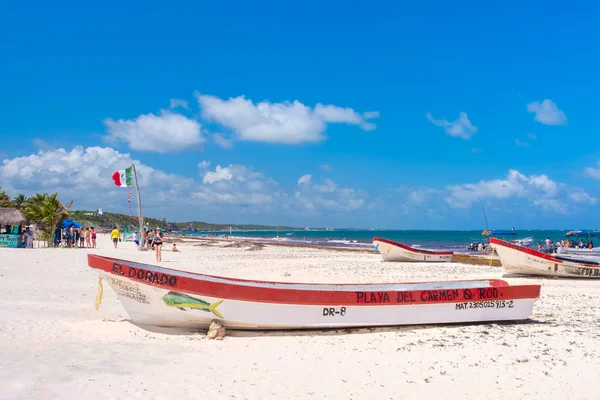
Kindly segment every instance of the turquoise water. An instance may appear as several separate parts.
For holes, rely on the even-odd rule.
[[[439,231],[413,230],[337,230],[331,231],[321,230],[309,231],[299,230],[297,231],[233,231],[231,236],[243,238],[260,238],[271,240],[278,236],[280,241],[287,241],[291,243],[300,243],[326,245],[338,245],[362,247],[370,247],[374,237],[381,237],[410,245],[416,245],[429,248],[458,250],[465,249],[469,243],[490,239],[482,234],[482,230],[460,231],[443,230]],[[532,238],[532,246],[549,238],[554,241],[565,239],[566,230],[524,230],[516,232],[516,236],[506,236],[505,239],[510,240]],[[222,232],[212,232],[221,235],[229,233]],[[194,234],[195,235],[204,236],[206,232]]]

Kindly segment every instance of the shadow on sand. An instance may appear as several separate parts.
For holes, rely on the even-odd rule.
[[[553,325],[553,321],[549,321],[530,319],[518,321],[487,321],[466,323],[415,325],[389,326],[383,327],[345,328],[309,329],[264,330],[245,330],[227,329],[227,337],[266,337],[331,336],[354,335],[377,333],[404,332],[410,332],[443,328],[453,330],[468,326],[479,326],[483,328],[492,328],[496,326],[504,326],[508,327],[512,326],[531,325]],[[172,335],[181,335],[185,336],[199,334],[206,334],[207,328],[179,328],[137,324],[128,319],[123,320],[149,332]]]

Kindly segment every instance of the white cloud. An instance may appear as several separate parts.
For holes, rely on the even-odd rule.
[[[527,148],[529,147],[529,143],[521,140],[517,138],[516,140],[515,138],[515,144],[520,147]]]
[[[38,192],[57,192],[64,203],[74,199],[73,209],[90,209],[103,208],[107,211],[127,213],[127,189],[114,186],[111,174],[135,163],[142,195],[144,214],[155,217],[181,215],[181,218],[221,221],[246,221],[249,215],[267,211],[270,215],[274,206],[284,206],[289,203],[287,195],[283,193],[275,181],[242,165],[216,166],[214,170],[208,171],[211,162],[204,160],[197,165],[204,177],[202,181],[164,172],[132,159],[130,155],[108,147],[84,147],[78,146],[69,151],[62,149],[54,149],[23,157],[11,158],[0,163],[0,180],[4,189],[13,196],[20,192],[30,196]],[[134,215],[136,212],[135,195],[131,204]],[[269,223],[262,219],[256,222]]]
[[[535,120],[543,124],[548,125],[566,125],[567,121],[566,113],[558,108],[558,106],[551,99],[546,99],[541,102],[539,101],[535,101],[527,105],[527,111],[535,114]]]
[[[374,112],[364,112],[363,115],[364,118],[367,119],[379,118],[380,116],[380,112],[376,111],[372,111]]]
[[[135,119],[131,120],[120,119],[116,121],[108,118],[104,122],[108,131],[108,135],[105,139],[110,142],[125,141],[132,150],[163,153],[178,151],[196,147],[206,141],[201,133],[201,125],[196,121],[182,115],[163,110],[160,115],[149,114],[141,115]]]
[[[533,200],[533,204],[537,205],[542,209],[553,213],[557,213],[567,215],[568,213],[568,206],[561,201],[557,199],[537,199]]]
[[[300,185],[305,184],[310,184],[311,182],[312,177],[310,174],[306,174],[299,178],[298,182],[296,182]]]
[[[74,209],[103,207],[107,210],[111,207],[121,207],[126,204],[127,189],[115,187],[111,175],[116,171],[135,164],[141,189],[148,197],[142,196],[145,209],[154,207],[164,199],[182,199],[193,184],[193,180],[160,171],[132,159],[129,154],[119,152],[109,147],[91,147],[85,148],[78,146],[69,151],[61,148],[39,152],[31,155],[4,160],[0,168],[0,180],[7,189],[17,193],[23,193],[29,196],[39,192],[57,192],[65,203],[74,199]]]
[[[569,199],[577,203],[592,205],[596,204],[597,203],[597,199],[591,196],[586,192],[580,189],[575,191],[571,193],[569,193]]]
[[[468,118],[467,114],[464,112],[459,113],[459,118],[452,122],[450,122],[444,119],[440,120],[435,119],[429,111],[426,115],[430,122],[439,127],[443,127],[446,133],[446,134],[468,140],[477,133],[477,127],[474,126]]]
[[[332,170],[332,167],[328,164],[322,164],[320,167],[322,170],[328,172]]]
[[[223,135],[219,134],[213,134],[213,139],[215,143],[221,147],[226,148],[231,148],[233,145],[232,141],[228,139],[226,139]]]
[[[360,115],[350,108],[344,108],[331,105],[323,105],[319,103],[314,107],[314,115],[324,121],[332,123],[345,123],[359,126],[367,131],[375,130],[376,126],[369,122],[365,121],[365,117]],[[367,114],[372,118],[377,118],[379,115],[372,112]]]
[[[242,165],[231,164],[225,167],[217,165],[214,171],[209,171],[204,174],[203,181],[203,185],[200,189],[192,193],[192,197],[216,206],[231,205],[243,207],[255,207],[256,209],[247,211],[254,212],[261,210],[269,209],[275,205],[281,205],[286,197],[280,190],[277,183],[271,179]]]
[[[233,176],[231,169],[227,167],[223,168],[219,165],[217,165],[215,171],[207,171],[203,178],[203,183],[211,184],[217,182],[225,180],[232,180]]]
[[[356,211],[365,207],[368,195],[363,191],[347,188],[340,188],[330,179],[325,179],[322,184],[313,183],[311,175],[308,174],[301,177],[298,181],[298,186],[294,198],[295,202],[311,214],[317,214],[321,212],[327,212],[334,213]]]
[[[189,109],[188,102],[184,100],[176,99],[170,99],[170,108],[174,108],[181,107],[185,109]]]
[[[439,195],[439,191],[435,189],[425,187],[421,187],[410,191],[408,198],[409,202],[416,204],[421,204],[427,202],[436,196]]]
[[[510,170],[505,179],[483,180],[474,184],[453,185],[447,186],[448,194],[445,200],[452,208],[470,208],[479,198],[500,201],[512,199],[517,200],[525,200],[545,210],[553,210],[563,213],[568,213],[569,202],[595,204],[597,200],[582,189],[554,181],[544,174],[527,176],[515,170]]]
[[[598,168],[588,167],[585,170],[585,175],[592,178],[600,180],[600,162],[598,163],[599,167]]]
[[[207,160],[203,160],[197,165],[201,173],[205,173],[206,171],[209,167],[211,163],[211,162]]]
[[[318,142],[325,139],[324,133],[328,123],[343,123],[360,126],[364,130],[375,130],[375,125],[367,121],[367,117],[362,116],[350,108],[344,108],[332,105],[317,104],[313,109],[297,101],[292,102],[272,103],[265,101],[256,104],[242,96],[224,100],[215,96],[198,94],[196,96],[202,112],[202,116],[208,120],[213,121],[233,130],[239,140],[258,141],[272,143],[295,144]],[[374,112],[370,112],[369,117],[374,117]]]
[[[36,138],[31,141],[31,142],[33,146],[40,150],[47,150],[53,148],[54,146],[47,142],[42,139]]]

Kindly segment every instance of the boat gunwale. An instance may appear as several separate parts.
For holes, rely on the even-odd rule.
[[[467,279],[439,281],[392,282],[379,282],[365,283],[361,282],[351,283],[328,283],[294,282],[268,281],[236,278],[207,274],[161,266],[134,261],[93,254],[88,254],[88,265],[90,258],[94,258],[108,260],[126,265],[136,264],[146,268],[158,270],[163,270],[168,274],[181,276],[190,275],[192,279],[203,280],[213,280],[232,281],[223,283],[243,286],[255,284],[266,285],[276,285],[293,286],[298,285],[307,286],[340,287],[344,288],[356,286],[371,287],[379,286],[418,285],[430,284],[431,285],[449,283],[457,283],[461,282],[470,283],[481,282],[482,284],[488,283],[489,287],[504,287],[511,286],[507,281],[500,279],[493,278],[489,279]],[[100,269],[110,273],[108,269],[89,266],[94,269]],[[311,289],[305,290],[324,290],[322,289]],[[296,289],[288,288],[292,290],[303,290],[301,289]],[[330,289],[325,290],[326,291],[335,291]]]

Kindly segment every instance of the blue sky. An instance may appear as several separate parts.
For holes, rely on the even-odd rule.
[[[62,2],[60,7],[43,2],[23,4],[12,1],[4,5],[0,33],[5,40],[0,70],[0,160],[0,185],[11,194],[58,190],[65,199],[75,199],[75,207],[126,211],[126,189],[111,188],[110,173],[134,161],[139,164],[146,214],[180,220],[242,223],[246,222],[339,227],[457,229],[482,227],[483,220],[477,197],[482,199],[494,227],[553,228],[597,227],[600,175],[597,120],[600,60],[599,6],[595,3],[509,2],[494,7],[480,2],[304,2],[296,4],[285,2],[126,2]]]

